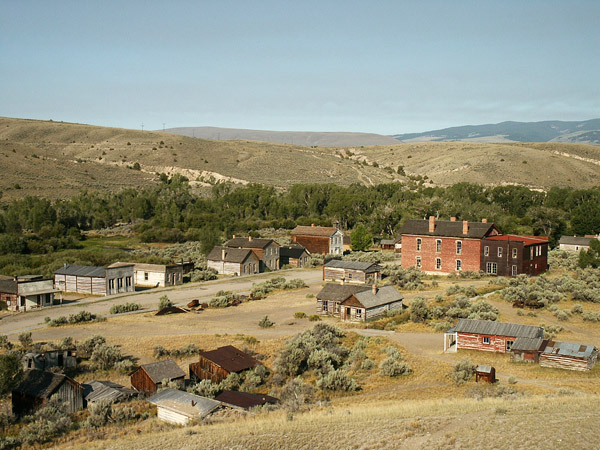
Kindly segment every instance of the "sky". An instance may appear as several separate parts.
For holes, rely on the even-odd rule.
[[[225,1],[117,1],[3,0],[0,16],[0,116],[72,122],[137,129],[157,129],[190,126],[204,126],[289,131],[345,131],[395,134],[505,121],[584,120],[600,117],[600,1],[595,0],[359,1]]]

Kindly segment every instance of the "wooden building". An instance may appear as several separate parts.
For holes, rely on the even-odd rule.
[[[379,245],[381,250],[394,250],[395,246],[395,239],[381,239]]]
[[[450,351],[455,352],[459,349],[474,350],[501,353],[506,353],[510,351],[517,338],[523,337],[532,339],[543,338],[543,328],[525,325],[482,320],[460,319],[456,326],[445,332],[444,337],[444,351]]]
[[[232,239],[226,242],[225,247],[251,250],[260,262],[259,267],[259,272],[272,271],[276,271],[280,269],[280,256],[279,251],[280,245],[271,239],[253,238],[252,236],[246,237],[237,237],[234,235]]]
[[[330,316],[340,317],[340,304],[345,300],[349,298],[356,293],[371,289],[371,287],[367,285],[354,285],[331,283],[327,283],[316,296],[317,302],[317,313]]]
[[[240,373],[244,371],[255,367],[261,364],[261,363],[246,353],[233,346],[229,345],[210,351],[199,352],[199,361],[189,365],[189,372],[190,380],[195,383],[205,379],[209,379],[214,383],[218,383],[225,379],[231,373]]]
[[[85,401],[87,405],[99,402],[107,402],[114,403],[128,400],[137,395],[137,392],[121,385],[110,381],[103,381],[93,380],[82,384]]]
[[[215,400],[232,407],[248,410],[254,407],[261,406],[268,404],[277,404],[280,399],[264,394],[254,394],[243,392],[224,390],[223,392],[215,397]]]
[[[76,350],[53,350],[40,353],[36,353],[30,352],[25,354],[22,360],[24,370],[31,369],[44,370],[48,370],[55,367],[66,369],[75,369],[77,366]]]
[[[559,249],[561,250],[573,252],[579,252],[582,250],[589,250],[592,238],[594,237],[563,236],[559,239]],[[597,239],[599,237],[595,237]]]
[[[185,377],[185,373],[176,363],[173,359],[166,360],[142,365],[135,371],[131,375],[131,386],[137,391],[147,395],[151,395],[155,393],[164,381],[169,382],[174,382],[182,386],[184,385]]]
[[[84,266],[76,265],[66,265],[54,272],[54,282],[55,288],[65,292],[75,292],[84,294],[101,295],[110,295],[135,291],[134,276],[134,264],[130,263],[115,263],[105,267]]]
[[[54,302],[55,293],[60,292],[54,286],[52,279],[45,279],[40,275],[27,275],[29,276],[6,277],[0,275],[0,300],[5,302],[9,310],[24,312],[45,307],[52,306]]]
[[[340,319],[344,321],[357,322],[364,322],[370,320],[376,319],[389,312],[401,310],[404,308],[403,303],[403,296],[398,292],[394,286],[386,286],[378,288],[375,284],[370,289],[364,290],[351,295],[350,297],[340,303]]]
[[[488,274],[502,276],[515,276],[520,274],[524,274],[532,276],[538,275],[548,270],[548,237],[543,237],[512,235],[499,235],[488,237],[482,241],[483,249],[483,253],[481,265],[481,269]]]
[[[23,381],[12,392],[12,412],[17,416],[21,416],[31,414],[41,407],[45,406],[52,396],[57,396],[61,401],[67,405],[67,412],[74,413],[84,408],[83,390],[82,386],[66,375],[33,369],[24,371]]]
[[[331,260],[323,265],[323,281],[342,281],[348,283],[354,283],[371,284],[375,283],[381,279],[381,267],[375,263],[352,261]]]
[[[307,267],[308,261],[310,257],[310,252],[303,246],[299,244],[290,244],[292,245],[281,246],[279,250],[280,254],[280,261],[281,267],[288,265],[295,268],[300,268]]]
[[[534,338],[518,337],[514,342],[514,343],[511,347],[510,353],[511,361],[516,362],[528,362],[535,363],[539,362],[540,354],[544,349],[548,342],[548,340],[546,340],[541,337]]]
[[[496,379],[495,374],[495,368],[491,366],[485,365],[478,365],[475,370],[476,380],[477,383],[482,382],[491,383],[495,383]]]
[[[183,283],[184,268],[182,263],[168,264],[148,264],[134,263],[134,280],[136,286],[149,287],[161,287],[179,285]]]
[[[303,245],[312,254],[334,254],[341,255],[344,251],[344,234],[336,227],[323,227],[313,225],[309,226],[297,226],[291,233],[292,242]]]
[[[565,342],[561,342],[549,341],[540,355],[539,362],[540,366],[580,371],[588,371],[592,369],[596,363],[598,358],[598,349],[591,345],[583,345]]]
[[[158,419],[169,423],[180,425],[187,425],[190,421],[202,419],[223,407],[223,404],[219,401],[199,396],[183,391],[172,389],[166,389],[147,399],[148,402],[157,406],[157,415]]]
[[[215,270],[220,274],[228,274],[237,276],[254,274],[259,273],[260,261],[252,251],[248,249],[244,249],[230,248],[217,246],[211,251],[207,257],[207,267]]]

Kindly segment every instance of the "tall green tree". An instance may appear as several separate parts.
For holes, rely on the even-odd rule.
[[[372,246],[373,242],[373,237],[371,233],[361,224],[356,227],[356,229],[351,232],[350,238],[351,242],[351,247],[353,251],[366,251]]]
[[[23,374],[21,360],[19,354],[15,352],[8,352],[0,356],[0,397],[10,393],[15,388],[16,388],[22,379]]]

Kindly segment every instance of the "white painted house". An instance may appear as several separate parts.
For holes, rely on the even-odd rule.
[[[161,287],[178,285],[183,283],[183,264],[148,264],[134,263],[134,277],[136,286],[149,287]]]

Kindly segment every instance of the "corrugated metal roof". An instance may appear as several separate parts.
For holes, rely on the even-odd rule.
[[[54,271],[54,274],[79,276],[96,277],[105,278],[106,269],[103,267],[90,266],[74,265],[66,265]]]
[[[425,235],[432,236],[455,237],[464,237],[481,239],[489,234],[495,227],[493,223],[473,222],[469,222],[469,227],[467,235],[463,234],[463,221],[446,221],[436,220],[434,232],[429,232],[429,220],[408,220],[402,227],[401,234],[406,235]]]
[[[354,294],[360,292],[371,289],[371,287],[366,285],[342,285],[334,283],[327,283],[315,297],[320,300],[332,301],[336,301],[340,302],[345,300]]]
[[[211,351],[200,352],[199,354],[209,360],[215,363],[224,369],[229,372],[238,372],[255,367],[261,363],[249,355],[233,346],[229,345],[227,346],[223,346]]]
[[[291,235],[310,236],[325,237],[329,237],[335,233],[339,229],[333,227],[309,226],[297,226],[293,231],[292,229]]]
[[[456,332],[463,333],[483,334],[493,336],[521,337],[536,338],[543,337],[543,329],[539,327],[518,324],[506,323],[492,321],[465,319],[460,319],[456,327]]]
[[[243,392],[225,390],[219,395],[215,397],[215,400],[237,407],[245,409],[249,409],[256,406],[261,406],[268,403],[271,404],[275,404],[279,402],[277,398],[264,394],[254,394]]]
[[[112,402],[116,402],[133,396],[137,395],[137,392],[118,384],[108,381],[102,381],[95,380],[82,384],[84,391],[84,397],[87,402],[91,403],[104,400]]]
[[[185,373],[177,364],[173,359],[168,359],[166,360],[142,365],[140,368],[143,368],[150,377],[154,383],[159,383],[166,379],[170,380],[185,377]]]
[[[148,399],[147,401],[159,407],[168,409],[191,418],[202,418],[211,413],[221,405],[221,402],[204,397],[199,396],[183,391],[172,389],[165,389]]]
[[[558,342],[550,341],[542,353],[542,354],[547,355],[556,355],[572,357],[586,359],[590,357],[594,351],[595,347],[591,345],[586,345],[564,342]]]
[[[403,296],[396,289],[394,286],[384,286],[377,289],[375,294],[372,289],[370,289],[354,294],[354,296],[366,309],[368,309],[388,304],[403,301]]]
[[[378,272],[382,270],[378,264],[369,262],[351,261],[331,260],[325,264],[325,267],[336,268],[341,268],[345,269],[363,271],[367,273]]]
[[[536,338],[518,337],[515,341],[511,347],[511,351],[540,351],[543,345],[544,339],[541,337]]]

